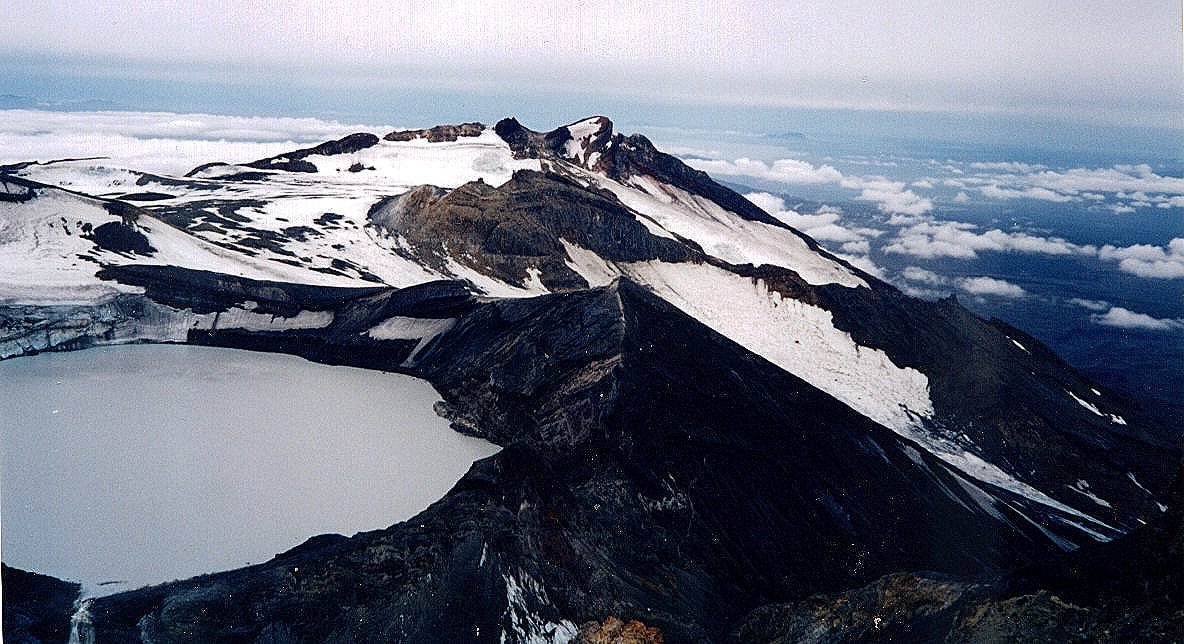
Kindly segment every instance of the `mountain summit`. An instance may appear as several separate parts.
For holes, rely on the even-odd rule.
[[[202,165],[180,178],[71,162],[4,167],[0,209],[0,265],[15,267],[0,277],[0,358],[122,342],[177,342],[293,353],[313,360],[407,373],[429,380],[444,398],[438,409],[459,431],[487,438],[504,448],[475,466],[443,499],[409,522],[352,537],[319,536],[264,564],[95,599],[81,628],[102,641],[572,641],[626,618],[671,641],[708,641],[759,633],[771,640],[801,627],[809,597],[850,592],[903,573],[976,585],[1031,566],[1126,543],[1145,524],[1163,522],[1179,454],[1173,430],[1123,397],[1091,383],[1021,330],[973,316],[955,300],[919,301],[846,262],[705,175],[597,115],[547,132],[530,131],[513,119],[352,136],[266,159]]]

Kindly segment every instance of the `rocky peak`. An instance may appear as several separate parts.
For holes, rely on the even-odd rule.
[[[647,176],[712,201],[746,219],[784,228],[786,226],[735,192],[717,183],[704,172],[691,168],[674,156],[659,151],[648,138],[639,134],[627,136],[614,132],[612,121],[602,116],[593,116],[545,133],[536,132],[523,126],[514,118],[507,118],[495,124],[495,132],[508,143],[515,155],[521,158],[537,158],[541,160],[556,160],[602,174],[615,181],[624,182],[635,176]]]

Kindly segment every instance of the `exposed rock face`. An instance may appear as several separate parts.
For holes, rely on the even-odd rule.
[[[477,137],[487,128],[484,124],[476,122],[470,122],[457,125],[439,125],[426,129],[393,131],[382,137],[388,141],[410,141],[416,139],[424,139],[429,142],[455,142],[461,137]]]
[[[895,574],[867,586],[837,594],[819,595],[802,602],[764,606],[750,613],[731,634],[734,642],[840,642],[941,641],[962,643],[1008,641],[1170,642],[1184,639],[1184,513],[1181,506],[1184,469],[1180,470],[1172,509],[1154,522],[1110,543],[1094,544],[1023,569],[996,582],[986,584],[926,574]]]
[[[747,219],[781,227],[786,226],[733,191],[715,182],[704,172],[691,168],[675,157],[659,151],[647,138],[641,135],[626,136],[613,132],[611,121],[604,117],[594,117],[578,124],[593,122],[594,132],[583,137],[576,148],[578,153],[570,154],[566,145],[574,140],[570,129],[577,124],[561,127],[546,133],[535,132],[526,128],[513,118],[504,119],[495,125],[495,131],[519,155],[538,158],[559,157],[575,161],[592,169],[604,171],[611,179],[623,179],[636,174],[646,175],[668,184],[680,186],[693,194],[711,199],[723,207]],[[594,160],[589,167],[589,158]]]
[[[630,620],[626,622],[614,616],[608,616],[603,623],[589,622],[580,629],[579,644],[663,644],[664,639],[661,633],[657,628],[649,627],[637,620]]]
[[[449,258],[456,257],[478,271],[521,286],[532,268],[539,271],[542,284],[554,290],[570,290],[588,287],[587,281],[565,264],[568,259],[562,239],[586,248],[611,261],[637,261],[651,259],[680,262],[694,256],[694,250],[673,240],[652,235],[620,202],[610,195],[596,194],[557,175],[519,170],[508,183],[496,188],[482,182],[472,182],[450,191],[424,186],[380,203],[370,210],[370,221],[384,231],[404,238],[415,252],[418,260],[443,270]]]
[[[79,596],[80,584],[61,581],[50,577],[2,565],[2,576],[4,603],[3,610],[3,641],[12,644],[35,644],[41,642],[66,642],[70,633],[70,621],[74,603]]]

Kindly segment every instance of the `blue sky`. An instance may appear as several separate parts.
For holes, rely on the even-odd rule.
[[[1179,127],[1184,119],[1184,73],[1180,2],[923,1],[873,2],[581,2],[389,3],[224,2],[163,0],[158,2],[8,0],[0,31],[0,73],[5,78],[66,77],[249,86],[280,93],[291,87],[361,93],[409,87],[432,90],[547,91],[662,102],[781,107],[929,110],[1030,115],[1109,123]]]

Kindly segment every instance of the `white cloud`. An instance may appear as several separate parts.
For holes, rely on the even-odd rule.
[[[1034,199],[1055,202],[1064,202],[1073,201],[1074,197],[1066,195],[1041,187],[1028,187],[1021,189],[1006,188],[994,183],[979,188],[980,193],[989,198],[1000,199]]]
[[[995,228],[976,233],[976,226],[963,222],[927,220],[912,224],[898,230],[896,236],[884,247],[884,251],[924,258],[947,257],[970,259],[976,258],[980,251],[1037,253],[1053,255],[1092,254],[1097,251],[1094,247],[1074,244],[1063,239],[1054,237],[1040,237],[1021,232],[1006,232]]]
[[[769,214],[775,215],[786,210],[784,199],[767,192],[752,192],[744,195],[746,199]]]
[[[974,162],[967,164],[970,168],[978,170],[984,170],[999,171],[1011,173],[1031,173],[1045,168],[1045,166],[1012,161],[1007,161],[1003,162]]]
[[[1107,310],[1111,307],[1110,303],[1102,300],[1092,300],[1081,298],[1071,298],[1066,302],[1088,310],[1098,312]]]
[[[1184,319],[1163,319],[1136,312],[1120,307],[1113,307],[1104,314],[1091,314],[1091,320],[1098,324],[1109,326],[1124,328],[1163,331],[1184,330]]]
[[[885,275],[883,269],[877,265],[866,255],[840,255],[841,258],[857,268],[880,279],[885,279]]]
[[[337,138],[357,131],[369,131],[381,134],[394,128],[387,126],[354,125],[308,118],[241,117],[231,116],[137,112],[52,112],[21,110],[0,110],[0,164],[34,160],[45,161],[61,158],[106,155],[105,165],[164,174],[183,174],[197,165],[213,161],[244,162],[279,154],[294,148]]]
[[[1098,257],[1103,260],[1118,262],[1119,270],[1141,277],[1163,279],[1184,278],[1184,238],[1174,238],[1164,247],[1141,244],[1126,247],[1104,246],[1098,250]]]
[[[830,183],[838,183],[844,178],[842,173],[831,165],[815,166],[807,162],[794,159],[782,159],[775,161],[770,165],[762,161],[745,158],[740,158],[733,161],[701,159],[686,159],[685,162],[695,168],[713,174],[729,176],[747,176],[795,185]]]
[[[1119,193],[1130,192],[1184,194],[1184,178],[1157,175],[1147,163],[1137,165],[1117,165],[1110,168],[1101,168],[1093,169],[1079,168],[1062,171],[1047,170],[1029,175],[1025,179],[1032,185],[1043,187],[1059,192],[1075,194],[1081,192]]]
[[[959,191],[953,199],[954,202],[959,203],[966,203],[970,200],[968,194],[964,191]]]
[[[1103,168],[1077,168],[1058,170],[1016,162],[997,162],[993,163],[971,163],[966,166],[979,172],[974,179],[983,184],[978,188],[985,197],[997,199],[1036,199],[1054,202],[1063,202],[1082,198],[1094,201],[1104,201],[1107,193],[1126,204],[1110,204],[1118,212],[1130,212],[1133,208],[1154,206],[1173,207],[1184,207],[1184,178],[1158,174],[1147,164],[1120,164]]]
[[[1009,298],[1017,298],[1025,296],[1027,292],[1019,286],[1008,281],[984,276],[964,278],[957,280],[958,287],[967,292],[976,295],[990,295]]]
[[[839,224],[843,214],[835,208],[823,205],[814,213],[805,214],[786,209],[783,199],[766,192],[755,192],[744,195],[747,199],[784,223],[795,228],[820,241],[842,242],[845,246],[851,244],[850,248],[870,248],[865,239],[877,236],[883,232],[876,229],[860,227],[849,228]],[[850,253],[855,251],[845,250]]]
[[[948,279],[932,271],[916,266],[907,266],[901,273],[906,280],[933,285],[944,285],[948,283]]]
[[[847,177],[839,184],[846,188],[862,190],[856,198],[858,200],[875,202],[881,211],[892,214],[915,215],[922,215],[932,210],[933,204],[930,199],[921,197],[912,191],[906,188],[906,183],[899,181],[893,181],[879,177],[873,178]]]
[[[870,242],[866,240],[859,240],[855,241],[849,241],[842,244],[840,248],[841,252],[850,255],[866,255],[870,253]]]
[[[922,197],[907,188],[904,182],[891,180],[881,177],[863,177],[847,176],[832,166],[825,164],[817,166],[804,161],[793,159],[781,159],[769,164],[759,160],[741,158],[734,161],[702,159],[685,159],[686,164],[712,174],[728,176],[747,176],[792,185],[821,184],[834,183],[844,188],[861,191],[855,199],[874,202],[884,212],[911,215],[922,215],[933,209],[932,200]]]

